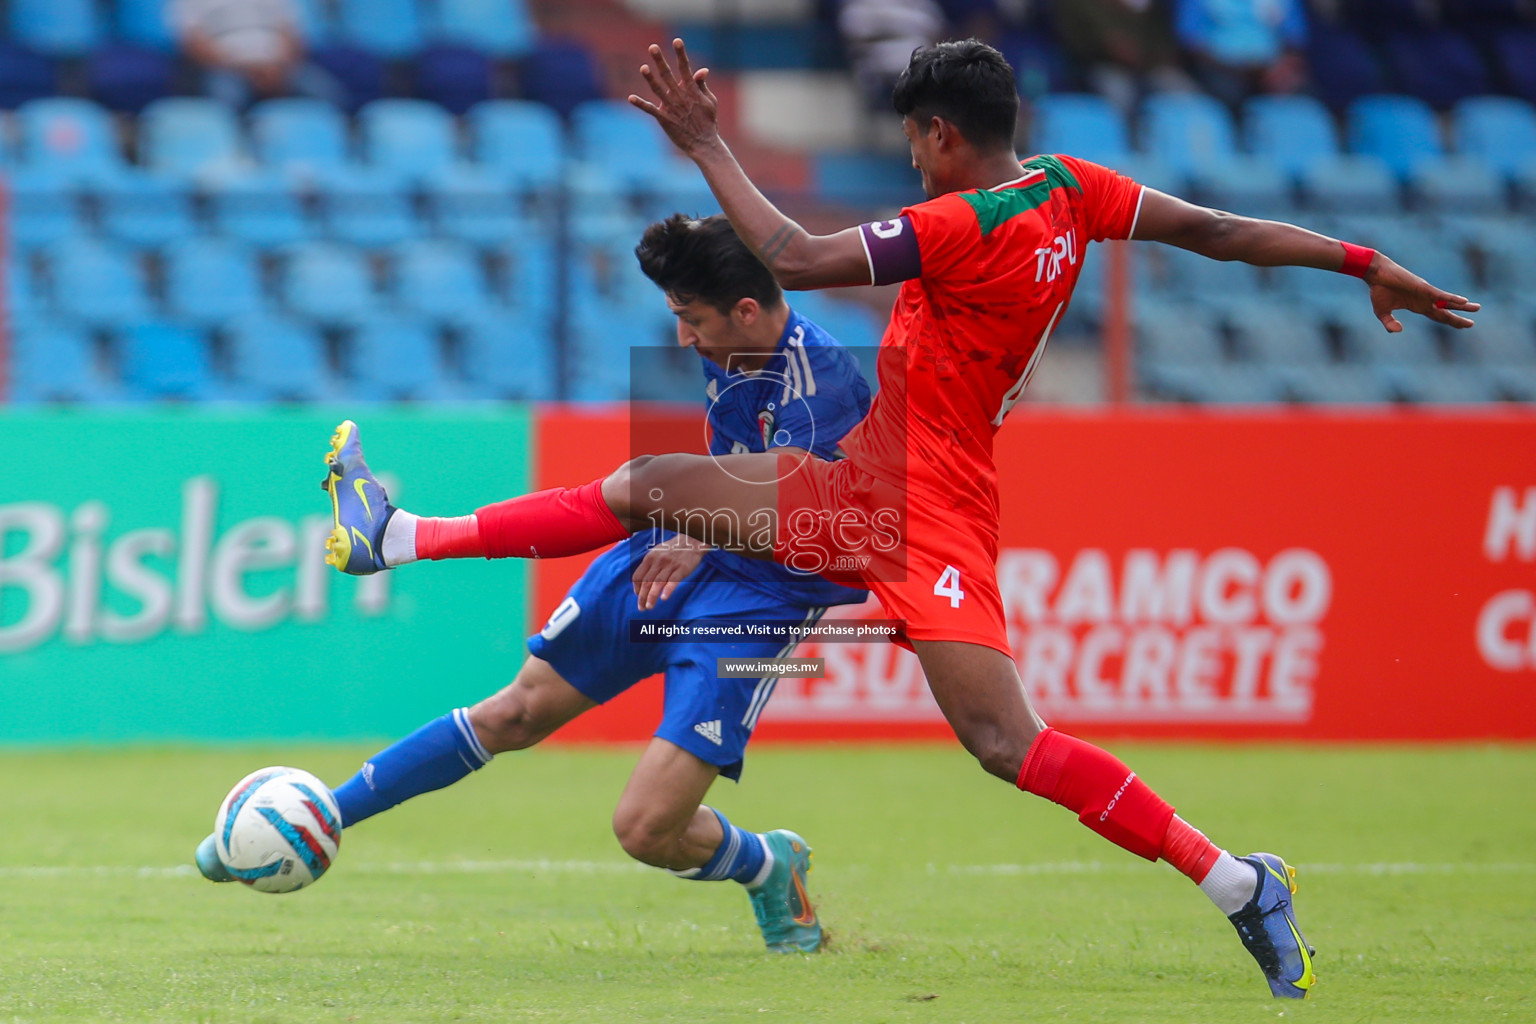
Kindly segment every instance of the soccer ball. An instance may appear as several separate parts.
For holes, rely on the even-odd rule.
[[[290,767],[275,766],[254,771],[235,785],[222,803],[215,819],[214,836],[218,857],[237,880],[254,889],[269,893],[285,893],[299,890],[319,879],[337,856],[341,834],[341,819],[338,806],[329,788],[312,774]]]

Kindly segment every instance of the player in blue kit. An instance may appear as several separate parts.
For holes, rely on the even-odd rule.
[[[615,809],[612,825],[622,847],[634,858],[694,880],[736,880],[746,886],[766,944],[774,952],[817,951],[823,930],[804,887],[812,850],[790,830],[748,833],[702,801],[717,775],[739,780],[746,746],[777,678],[717,679],[716,658],[782,658],[794,644],[779,636],[739,642],[635,641],[635,624],[657,621],[814,624],[828,606],[862,602],[867,593],[771,563],[709,548],[687,536],[652,530],[633,535],[598,556],[528,645],[530,655],[510,685],[470,708],[455,709],[373,757],[335,792],[346,828],[422,793],[446,787],[487,764],[496,753],[529,748],[575,717],[656,673],[665,674],[664,712]],[[703,363],[713,455],[772,451],[838,459],[838,442],[868,411],[871,395],[855,358],[821,329],[792,310],[771,274],[742,243],[722,215],[698,220],[680,214],[648,227],[635,251],[642,269],[663,292],[677,320],[678,343],[696,350]],[[434,521],[393,508],[363,460],[356,426],[349,421],[337,429],[327,484],[339,525],[348,503],[387,515],[376,544],[333,548],[328,560],[349,572],[374,572],[416,560],[485,552],[476,516]],[[219,860],[210,835],[197,849],[197,867],[214,882],[235,880]]]

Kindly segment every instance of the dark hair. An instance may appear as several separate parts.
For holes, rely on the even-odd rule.
[[[644,274],[681,305],[700,299],[723,313],[729,313],[742,298],[752,297],[764,308],[775,308],[783,302],[783,292],[769,270],[739,238],[725,216],[719,214],[698,220],[680,213],[648,226],[634,252]]]
[[[953,123],[968,142],[978,149],[1012,148],[1018,116],[1019,104],[1014,70],[999,51],[973,38],[917,48],[895,83],[891,100],[897,113],[920,121],[925,135],[928,118],[936,116]]]

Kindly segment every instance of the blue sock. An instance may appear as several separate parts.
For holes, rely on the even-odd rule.
[[[732,825],[723,813],[713,808],[709,808],[717,817],[722,827],[724,835],[720,846],[706,863],[698,868],[673,872],[681,877],[703,881],[732,880],[747,884],[757,881],[767,860],[767,849],[762,837]]]
[[[466,709],[461,708],[428,723],[368,760],[358,773],[334,790],[344,827],[349,827],[415,796],[446,787],[487,764],[492,758],[476,737]]]

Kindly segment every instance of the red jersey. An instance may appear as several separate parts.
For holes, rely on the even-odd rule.
[[[1130,237],[1143,193],[1140,185],[1100,165],[1068,156],[1036,156],[1023,163],[1023,177],[991,189],[948,194],[906,209],[898,220],[862,225],[874,284],[904,281],[884,338],[879,363],[880,390],[867,417],[841,443],[851,462],[882,481],[909,489],[997,528],[998,502],[992,438],[1024,389],[1067,305],[1079,276],[1086,242]]]

